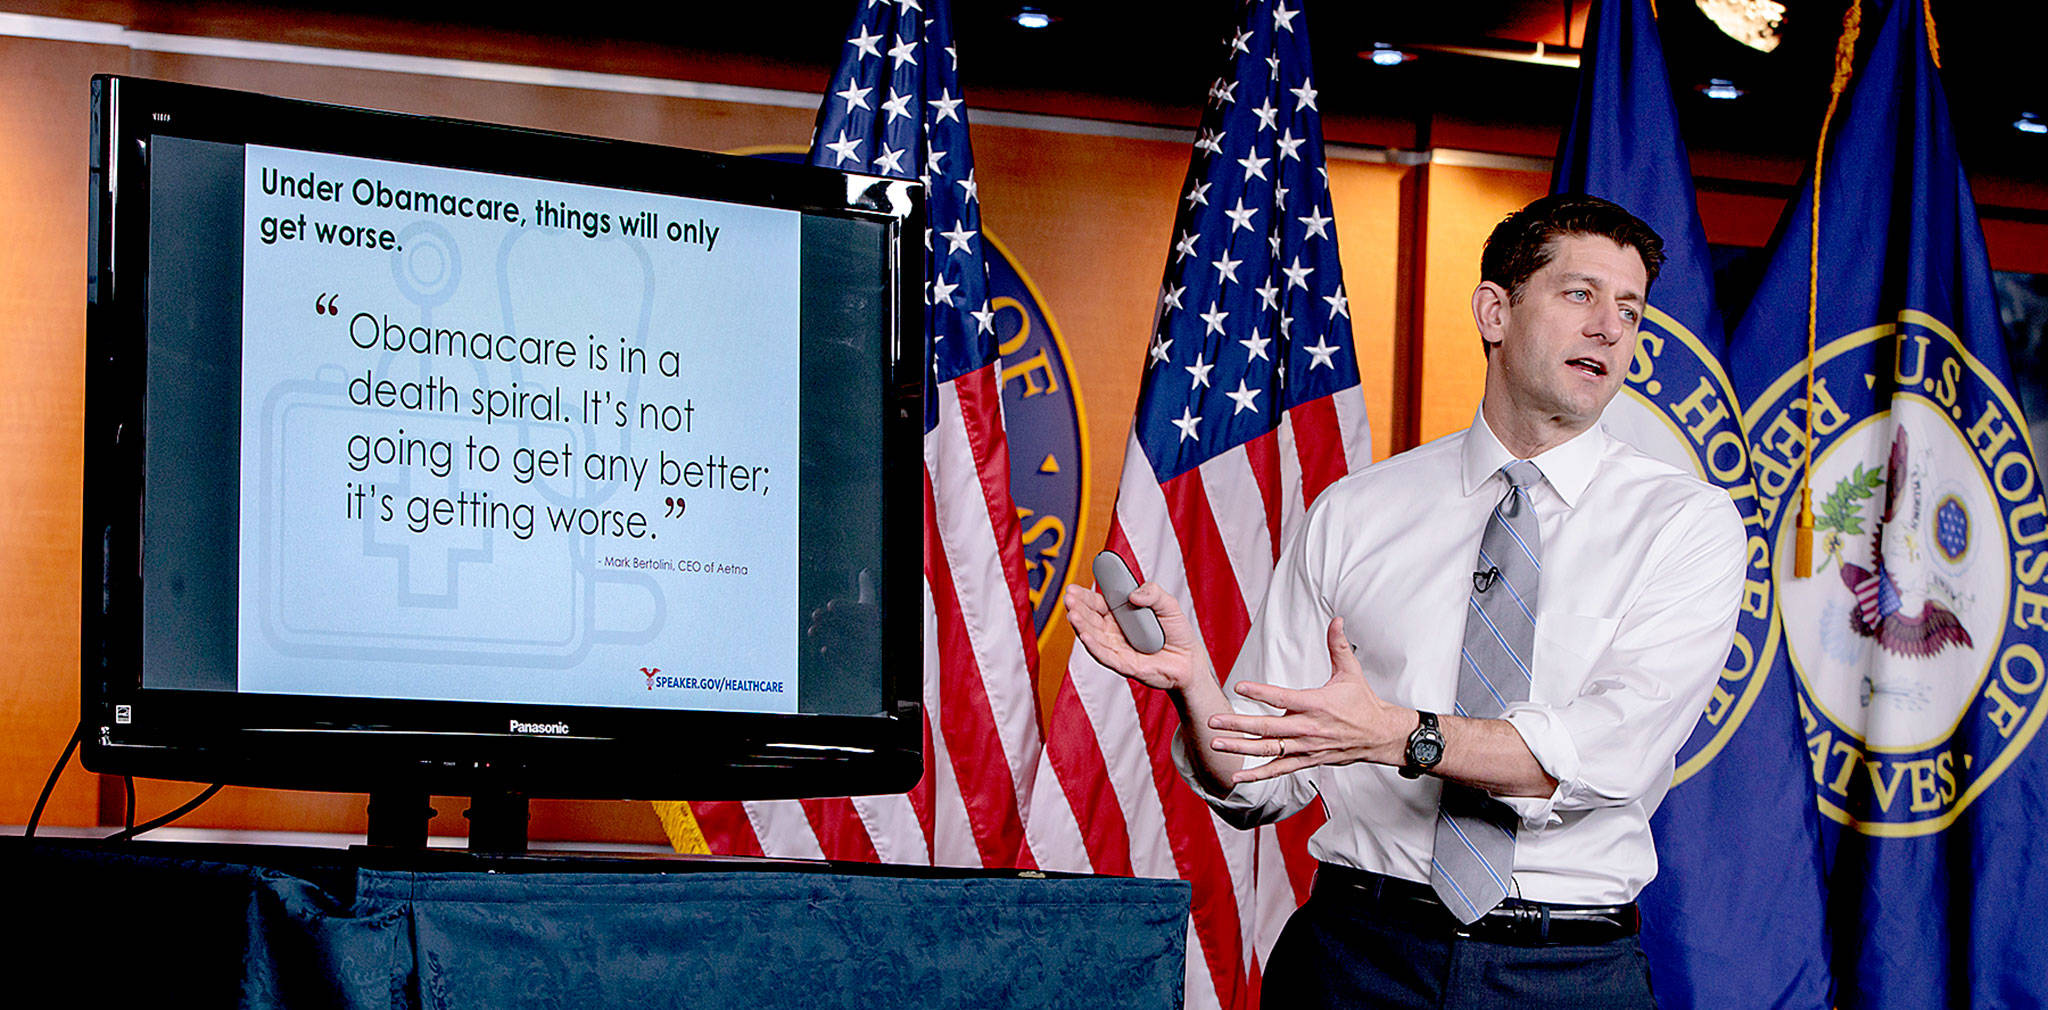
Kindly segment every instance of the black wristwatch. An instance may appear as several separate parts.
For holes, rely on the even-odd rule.
[[[1414,779],[1431,770],[1441,761],[1444,749],[1444,742],[1435,713],[1419,711],[1419,725],[1408,738],[1405,754],[1405,763],[1399,770],[1399,774],[1405,778]]]

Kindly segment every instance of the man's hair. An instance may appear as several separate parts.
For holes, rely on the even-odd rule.
[[[1520,301],[1523,285],[1550,262],[1556,253],[1551,240],[1565,236],[1602,236],[1637,252],[1646,270],[1646,282],[1654,282],[1664,261],[1663,241],[1650,226],[1617,204],[1592,196],[1568,193],[1546,196],[1507,216],[1497,225],[1485,243],[1481,261],[1481,279],[1500,285],[1509,293],[1510,305]]]

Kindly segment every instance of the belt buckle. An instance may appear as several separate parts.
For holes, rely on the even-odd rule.
[[[1548,921],[1547,909],[1531,905],[1502,906],[1493,909],[1469,925],[1461,925],[1453,931],[1459,937],[1520,946],[1540,945],[1547,941]]]
[[[1509,928],[1515,942],[1524,945],[1540,944],[1547,940],[1549,914],[1546,908],[1535,906],[1518,906],[1510,910],[1510,919]]]

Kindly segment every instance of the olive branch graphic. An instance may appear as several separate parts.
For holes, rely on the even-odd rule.
[[[1841,550],[1846,536],[1864,534],[1862,504],[1872,497],[1884,478],[1881,470],[1858,463],[1850,475],[1840,480],[1823,502],[1814,529],[1825,532],[1823,547],[1829,564],[1839,564]]]

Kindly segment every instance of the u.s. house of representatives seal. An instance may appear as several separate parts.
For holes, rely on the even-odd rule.
[[[2019,406],[2001,381],[1936,317],[1910,309],[1891,322],[1841,336],[1817,350],[1810,406],[1802,367],[1783,374],[1755,401],[1745,420],[1754,457],[1758,500],[1772,542],[1787,648],[1801,686],[1801,711],[1822,813],[1867,834],[1904,837],[1943,829],[2017,757],[2040,727],[2048,665],[2040,649],[2048,619],[2048,514]],[[1793,577],[1794,524],[1809,410],[1813,441],[1814,566],[1811,578]],[[1875,390],[1877,410],[1865,413],[1844,405],[1868,401]]]

